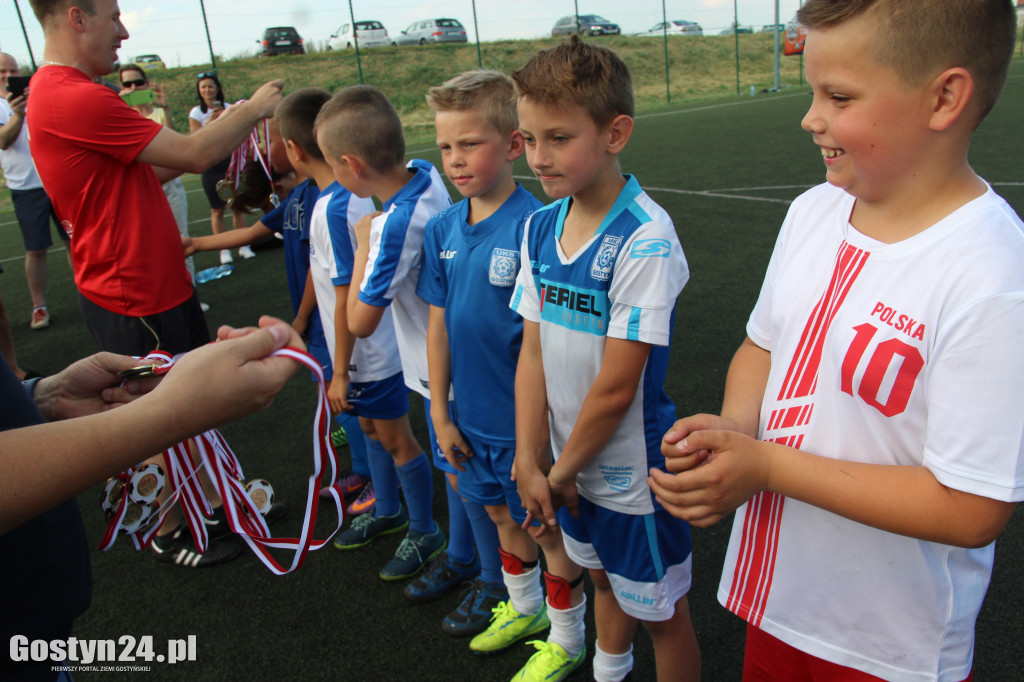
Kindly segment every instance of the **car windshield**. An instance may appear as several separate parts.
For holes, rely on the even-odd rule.
[[[380,22],[376,21],[365,21],[363,22],[356,22],[356,28],[359,30],[375,30],[383,28],[383,26]]]
[[[135,60],[138,62],[145,62],[158,61],[160,58],[156,55],[142,55]]]
[[[677,21],[679,20],[671,22],[675,25],[680,27],[684,27],[689,26],[691,22],[685,21]]]
[[[436,21],[437,27],[447,27],[456,28],[461,27],[461,23],[456,20],[452,19],[441,19]]]
[[[274,29],[268,31],[268,37],[271,39],[277,39],[292,38],[298,34],[294,29]]]

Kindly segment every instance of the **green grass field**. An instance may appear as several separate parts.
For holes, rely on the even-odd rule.
[[[250,553],[226,566],[197,571],[162,566],[121,539],[110,553],[93,552],[94,604],[78,623],[76,637],[118,640],[123,635],[153,635],[157,654],[166,640],[197,636],[198,661],[173,665],[154,663],[145,680],[333,679],[498,681],[508,679],[534,650],[523,646],[490,658],[472,656],[465,640],[450,639],[439,630],[440,619],[458,603],[455,595],[431,605],[415,605],[401,598],[401,585],[385,584],[375,576],[400,541],[394,537],[346,554],[330,548],[311,554],[297,574],[275,578]],[[728,360],[744,335],[744,325],[789,201],[824,177],[820,156],[798,124],[810,98],[796,87],[776,95],[716,100],[642,114],[621,163],[673,217],[691,268],[691,280],[679,299],[668,390],[681,414],[718,410]],[[284,536],[298,532],[307,478],[312,469],[310,432],[315,395],[304,375],[291,380],[269,410],[222,429],[249,475],[268,478],[292,509],[273,529]],[[7,269],[0,282],[11,317],[21,366],[50,373],[96,350],[80,319],[72,279],[61,254],[51,253],[48,298],[54,325],[38,333],[28,330],[30,306],[21,266],[22,244],[12,215],[0,213],[0,260]],[[1024,679],[1023,577],[1017,565],[1024,557],[1024,527],[1018,516],[1001,539],[989,597],[978,623],[975,680]],[[725,521],[714,528],[694,531],[694,582],[689,604],[702,650],[705,680],[739,680],[744,624],[717,604],[715,596],[729,525]],[[199,286],[201,300],[210,304],[209,326],[253,324],[261,312],[287,317],[290,311],[281,250],[270,249],[250,261],[238,261],[233,276]],[[976,135],[971,162],[1019,212],[1024,211],[1024,171],[1020,166],[1020,112],[1024,104],[1024,62],[1016,62],[1003,99]],[[193,234],[208,233],[208,206],[194,177],[187,181]],[[103,525],[96,488],[80,497],[91,545],[98,545]],[[635,680],[652,680],[654,663],[648,638],[637,634]],[[435,149],[411,145],[410,154],[440,163]],[[423,411],[415,408],[411,418],[422,443],[426,439]],[[436,476],[435,511],[444,519],[443,482]],[[516,169],[525,187],[540,193],[524,163]],[[77,673],[78,680],[115,678],[115,673]],[[203,254],[196,267],[215,265],[217,254]],[[317,527],[333,527],[332,512],[322,514]],[[588,626],[590,652],[594,635],[591,616]]]

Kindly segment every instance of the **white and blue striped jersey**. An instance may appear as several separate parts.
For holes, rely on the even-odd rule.
[[[323,190],[312,211],[310,230],[310,267],[319,311],[332,364],[336,365],[334,356],[336,347],[335,312],[336,296],[335,287],[350,284],[354,262],[355,241],[354,226],[359,219],[375,210],[372,200],[356,197],[335,181]],[[368,338],[356,340],[349,367],[351,381],[362,383],[383,380],[401,371],[394,325],[390,314],[387,310],[376,331]]]
[[[422,270],[416,292],[430,304],[444,308],[451,358],[450,371],[455,400],[453,414],[456,425],[464,434],[495,446],[510,448],[515,446],[514,380],[522,336],[522,318],[507,306],[521,265],[520,252],[526,219],[543,204],[517,183],[516,189],[495,213],[474,225],[468,225],[469,200],[463,200],[434,217],[426,226]]]
[[[359,294],[359,300],[372,306],[388,308],[393,302],[394,321],[406,386],[429,399],[429,391],[426,340],[429,312],[428,304],[415,294],[421,266],[424,229],[430,218],[451,205],[451,200],[443,181],[433,165],[423,160],[412,160],[406,165],[413,174],[413,178],[383,205],[383,214],[373,219],[370,235],[370,251]]]
[[[571,434],[584,401],[602,365],[606,337],[644,342],[653,345],[633,402],[613,436],[576,479],[580,494],[600,506],[630,514],[653,513],[654,501],[646,482],[648,468],[665,464],[659,448],[662,436],[675,420],[675,407],[663,389],[676,300],[688,278],[688,267],[670,216],[643,191],[633,176],[626,176],[627,181],[593,238],[570,257],[563,254],[559,241],[571,199],[562,199],[537,211],[529,220],[522,249],[523,266],[510,306],[526,319],[539,324],[554,457],[558,457]]]

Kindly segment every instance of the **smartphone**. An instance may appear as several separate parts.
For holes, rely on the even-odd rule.
[[[137,90],[122,92],[119,94],[128,106],[135,106],[154,103],[157,95],[154,90],[150,89],[144,90]]]
[[[9,76],[7,80],[7,87],[13,98],[22,96],[29,85],[30,77],[26,76]]]

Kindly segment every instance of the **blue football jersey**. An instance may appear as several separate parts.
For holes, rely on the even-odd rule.
[[[463,433],[493,445],[512,448],[515,444],[514,378],[522,337],[522,318],[508,306],[520,265],[520,252],[526,219],[543,204],[517,183],[515,191],[494,214],[474,225],[468,225],[469,200],[463,200],[434,217],[426,226],[422,268],[416,293],[429,303],[445,309],[445,321],[450,349],[455,423]]]

